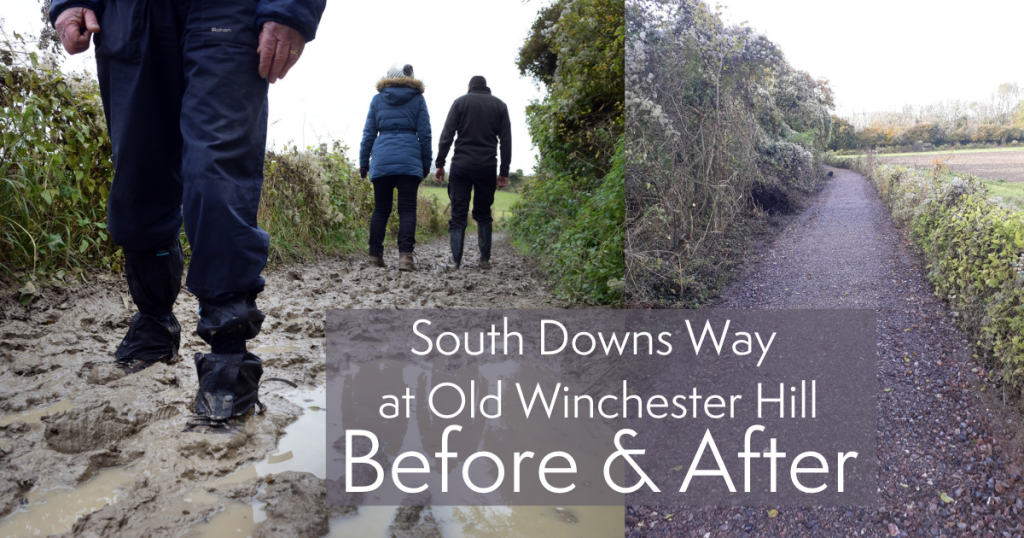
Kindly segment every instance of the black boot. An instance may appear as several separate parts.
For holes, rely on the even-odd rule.
[[[461,265],[463,251],[465,228],[461,229],[454,229],[450,230],[451,262],[456,269]]]
[[[173,305],[180,290],[184,263],[180,242],[176,238],[173,242],[156,249],[145,251],[124,250],[126,275],[130,293],[139,311],[132,319],[127,333],[115,353],[116,364],[128,373],[140,371],[158,361],[170,362],[177,357],[180,341],[180,326],[173,312]]]
[[[193,410],[195,415],[189,426],[217,426],[225,423],[228,419],[246,414],[258,403],[258,389],[263,370],[260,358],[251,353],[196,353],[194,358],[199,380],[199,388]]]
[[[492,238],[492,223],[478,223],[478,242],[480,253],[480,269],[490,269],[491,266],[490,261]]]
[[[247,414],[256,405],[260,405],[257,396],[262,370],[261,359],[246,350],[246,340],[253,338],[259,333],[265,316],[256,306],[255,299],[261,288],[245,293],[236,293],[214,300],[200,300],[200,317],[196,331],[202,339],[211,345],[212,353],[196,353],[194,358],[199,380],[199,385],[193,408],[195,414],[189,422],[185,431],[230,431],[230,419]]]

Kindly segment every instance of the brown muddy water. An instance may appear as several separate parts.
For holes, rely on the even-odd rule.
[[[190,538],[210,538],[226,536],[256,537],[260,523],[267,519],[263,502],[256,500],[249,502],[222,497],[210,492],[248,483],[288,471],[308,473],[322,479],[326,476],[326,388],[290,389],[280,395],[303,410],[297,419],[286,427],[275,451],[262,460],[246,466],[223,478],[206,482],[196,489],[179,494],[183,503],[218,507],[212,515],[187,527],[183,536]],[[485,538],[545,536],[566,538],[616,536],[624,518],[623,509],[612,507],[499,507],[458,506],[430,508],[445,538]],[[53,489],[44,493],[29,491],[24,497],[25,503],[11,515],[0,521],[0,537],[45,536],[69,532],[78,518],[121,500],[127,488],[135,482],[134,476],[123,468],[105,468],[78,487]],[[373,537],[390,538],[396,507],[360,507],[357,514],[330,518],[330,537]],[[66,399],[52,406],[5,417],[7,425],[18,420],[40,422],[42,416],[73,408]]]
[[[386,536],[397,511],[390,507],[368,507],[347,515],[325,507],[325,388],[324,313],[329,308],[548,308],[561,306],[527,261],[514,254],[506,241],[498,239],[493,253],[494,270],[476,269],[474,248],[467,246],[467,262],[459,272],[445,272],[446,246],[441,242],[417,246],[418,272],[398,273],[396,253],[387,252],[388,269],[372,268],[360,259],[324,261],[275,271],[267,276],[268,284],[258,303],[267,315],[263,333],[249,345],[262,356],[266,377],[283,377],[301,385],[299,390],[275,382],[264,385],[259,398],[270,406],[267,414],[250,418],[234,435],[182,434],[197,383],[191,355],[208,349],[194,332],[198,303],[184,290],[174,308],[183,328],[180,360],[125,377],[111,366],[112,356],[134,312],[123,278],[112,274],[88,275],[86,284],[37,283],[38,292],[23,307],[15,290],[0,290],[0,536],[261,536]],[[427,510],[439,524],[437,536],[616,536],[623,531],[622,508],[526,508],[435,507]]]
[[[507,507],[450,506],[430,508],[445,538],[509,538],[542,536],[556,538],[617,536],[624,517],[624,509],[613,507]],[[288,471],[309,472],[322,479],[326,477],[326,389],[320,388],[290,394],[289,400],[306,408],[298,420],[287,427],[276,454],[212,485],[239,483]],[[197,523],[186,536],[197,538],[210,538],[222,536],[256,536],[257,524],[267,519],[260,502],[246,503],[235,501],[226,503],[224,511],[210,518],[209,523]],[[391,538],[390,527],[395,518],[396,506],[366,506],[358,508],[358,514],[331,518],[329,538],[353,537]]]
[[[130,474],[120,468],[103,469],[94,477],[79,487],[66,489],[62,488],[43,493],[29,491],[24,497],[27,504],[10,516],[0,521],[0,536],[6,537],[29,536],[46,536],[68,532],[79,516],[87,514],[116,502],[124,494],[125,488],[135,481]]]

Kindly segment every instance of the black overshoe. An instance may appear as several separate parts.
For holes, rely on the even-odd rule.
[[[115,360],[118,367],[129,373],[137,372],[157,362],[172,362],[177,358],[180,342],[180,325],[173,313],[173,305],[180,290],[184,264],[183,252],[179,241],[176,237],[172,242],[147,251],[124,250],[126,278],[131,296],[139,311],[133,316],[127,333],[115,353]]]

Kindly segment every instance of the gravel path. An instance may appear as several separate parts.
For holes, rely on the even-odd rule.
[[[983,367],[974,362],[965,335],[954,326],[950,312],[931,292],[919,259],[894,225],[870,183],[857,173],[836,169],[834,180],[724,292],[719,308],[875,308],[878,314],[878,422],[879,500],[874,508],[817,508],[778,507],[778,516],[770,517],[768,507],[722,508],[715,509],[627,507],[626,536],[975,536],[1020,537],[1024,532],[1024,482],[1021,478],[1022,446],[1021,414],[1000,403]],[[668,522],[660,514],[675,514]]]

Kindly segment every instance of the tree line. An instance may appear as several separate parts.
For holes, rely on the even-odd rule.
[[[958,146],[998,145],[1024,142],[1024,88],[1015,83],[1003,83],[986,100],[974,101],[953,100],[916,107],[908,105],[899,111],[857,114],[850,118],[833,117],[834,131],[828,148],[835,151],[859,151],[864,149],[923,150],[941,147]]]

